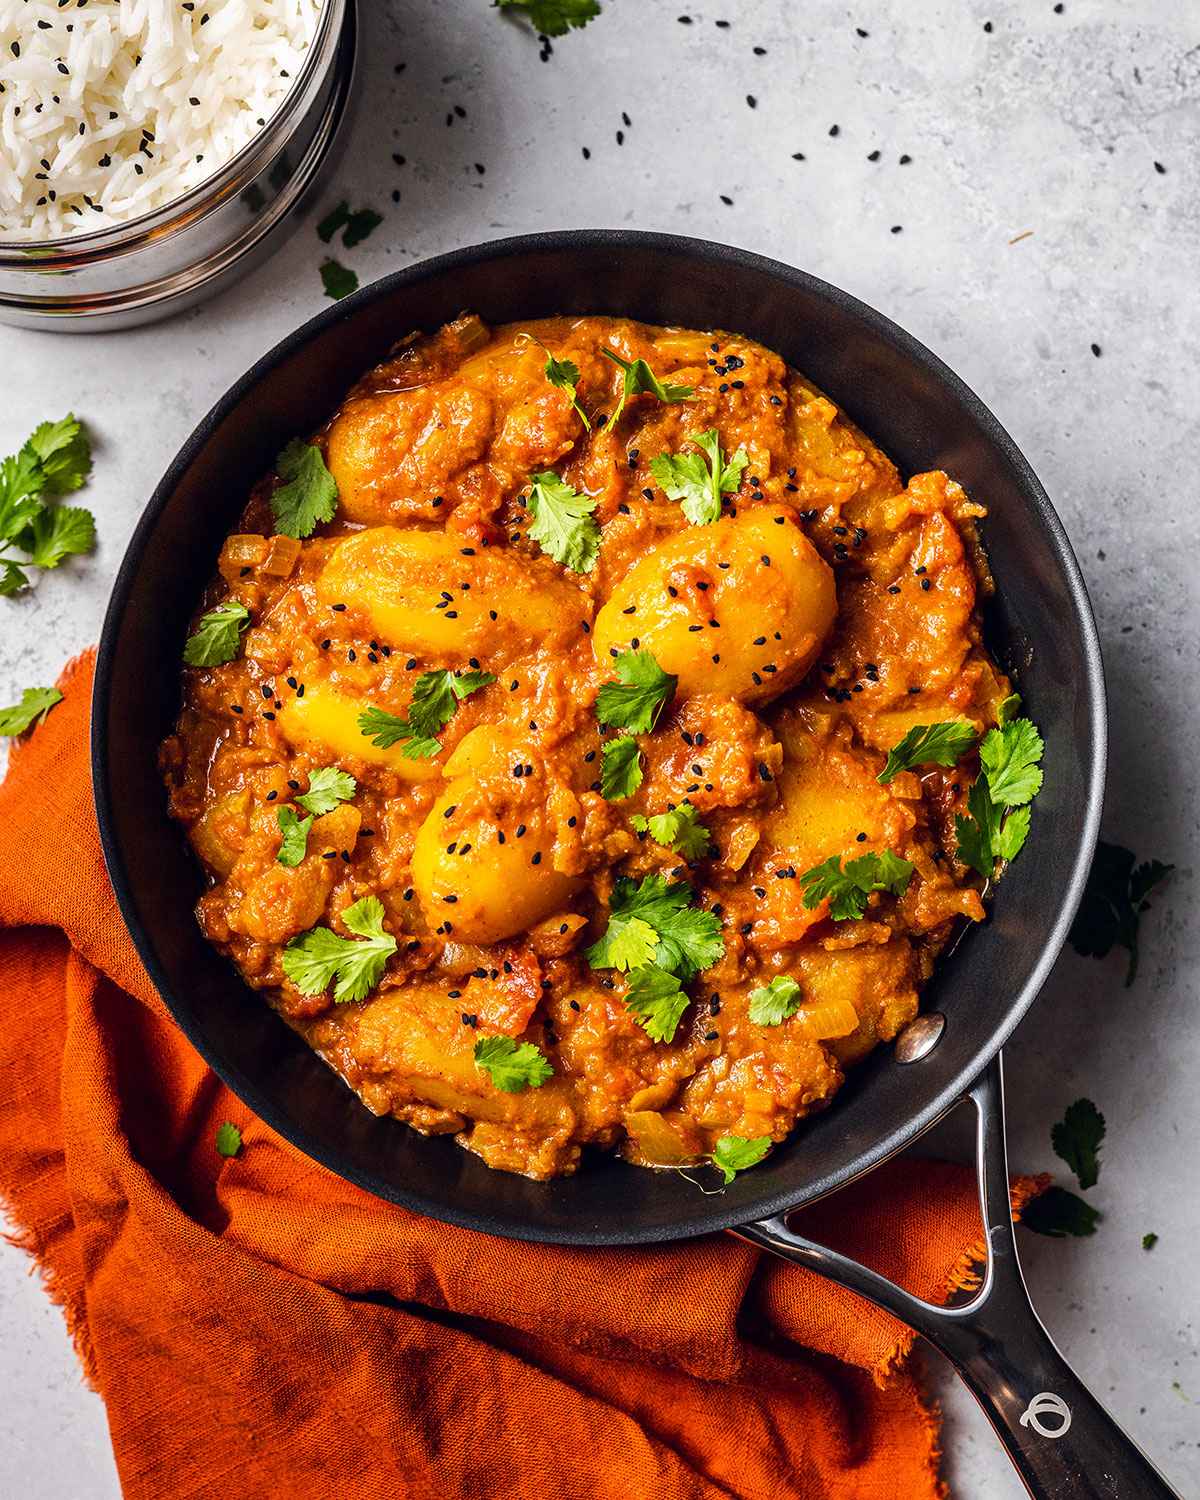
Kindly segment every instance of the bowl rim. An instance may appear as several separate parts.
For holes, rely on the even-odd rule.
[[[94,797],[106,866],[127,928],[150,977],[180,1029],[214,1071],[262,1121],[305,1155],[364,1190],[426,1217],[502,1237],[581,1246],[649,1244],[680,1240],[781,1214],[824,1197],[858,1179],[912,1143],[958,1104],[1002,1047],[1039,994],[1063,946],[1083,892],[1099,830],[1107,761],[1107,705],[1100,641],[1082,572],[1064,527],[1034,470],[999,420],[962,379],[912,334],[854,295],[810,273],[746,249],[717,242],[653,231],[574,228],[507,237],[454,249],[400,269],[366,285],[298,326],[269,349],[216,401],[172,459],[135,528],[114,581],[98,647],[91,716],[91,757]],[[951,392],[1010,463],[1046,531],[1067,585],[1082,640],[1081,688],[1090,734],[1083,795],[1083,824],[1070,868],[1064,872],[1057,912],[1030,973],[997,1025],[980,1039],[968,1061],[925,1105],[879,1136],[848,1165],[832,1169],[802,1190],[794,1186],[763,1193],[749,1205],[702,1208],[667,1225],[562,1226],[526,1223],[441,1203],[381,1181],[344,1160],[341,1152],[284,1115],[256,1082],[213,1052],[193,1017],[180,1018],[166,998],[172,991],[137,912],[133,889],[121,861],[109,781],[106,711],[122,619],[143,552],[178,483],[218,425],[273,370],[309,342],[400,287],[471,265],[546,251],[619,251],[635,247],[709,263],[740,265],[823,298],[859,320]]]
[[[318,71],[328,69],[337,50],[330,44],[338,39],[351,0],[324,0],[302,67],[272,115],[231,158],[182,194],[133,218],[85,232],[38,240],[11,240],[0,234],[0,270],[63,271],[104,260],[105,256],[129,254],[183,230],[258,177],[286,146],[292,123],[306,105],[307,94]]]

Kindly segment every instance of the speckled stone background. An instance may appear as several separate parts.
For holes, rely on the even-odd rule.
[[[552,226],[664,228],[766,251],[846,287],[898,320],[945,358],[999,415],[1040,473],[1074,541],[1092,592],[1105,649],[1114,723],[1106,835],[1178,867],[1144,924],[1142,972],[1134,989],[1122,988],[1122,963],[1066,956],[1008,1052],[1012,1162],[1025,1170],[1054,1168],[1048,1127],[1079,1094],[1092,1096],[1109,1120],[1100,1182],[1089,1195],[1105,1214],[1094,1238],[1063,1241],[1021,1235],[1030,1285],[1049,1327],[1084,1377],[1187,1496],[1200,1495],[1200,1363],[1198,1356],[1200,941],[1193,865],[1197,845],[1200,613],[1197,453],[1200,437],[1200,9],[1180,0],[712,0],[682,16],[687,0],[606,0],[604,16],[541,60],[535,37],[477,0],[368,0],[358,121],[326,203],[345,195],[386,212],[385,227],[344,258],[364,281],[451,246]],[[261,352],[324,305],[312,224],[234,291],[183,318],[147,330],[73,340],[0,328],[0,452],[13,450],[37,421],[73,407],[98,437],[95,477],[85,498],[99,516],[100,548],[0,609],[0,702],[54,676],[66,656],[95,639],[111,579],[140,510],[170,456],[212,401]],[[18,1252],[0,1242],[0,1493],[36,1500],[106,1500],[118,1494],[100,1403],[83,1388],[60,1321]],[[932,1354],[929,1373],[946,1404],[946,1472],[959,1497],[1014,1500],[1022,1491],[972,1404]],[[950,1126],[931,1145],[958,1150],[961,1132]]]

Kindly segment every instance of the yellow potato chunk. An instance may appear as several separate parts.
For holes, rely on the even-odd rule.
[[[351,759],[389,768],[408,781],[427,781],[441,773],[440,758],[417,760],[405,758],[401,742],[386,749],[375,746],[359,727],[357,719],[367,705],[365,700],[346,694],[329,684],[308,683],[303,697],[290,696],[276,718],[285,737],[296,747],[323,753],[330,752],[340,763]]]
[[[463,538],[449,533],[382,526],[351,535],[335,547],[318,578],[317,593],[324,604],[346,603],[366,617],[371,634],[416,655],[447,662],[485,656],[492,662],[577,631],[590,614],[590,603],[550,560],[520,557],[502,548],[468,547]]]
[[[835,617],[837,606],[833,573],[796,524],[771,505],[762,505],[709,525],[690,527],[663,540],[628,571],[597,616],[592,636],[597,660],[608,663],[611,650],[650,650],[664,670],[678,676],[680,694],[708,692],[753,703],[769,700],[801,679],[808,672]]]
[[[413,884],[432,926],[449,921],[456,939],[489,944],[522,932],[565,905],[578,888],[580,882],[551,868],[552,841],[546,816],[539,808],[522,805],[507,816],[477,801],[460,815],[457,807],[467,802],[475,786],[474,776],[457,778],[430,811],[417,835],[412,862]]]

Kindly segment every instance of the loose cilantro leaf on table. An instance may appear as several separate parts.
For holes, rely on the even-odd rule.
[[[334,259],[328,258],[320,265],[320,272],[325,294],[333,300],[339,300],[357,290],[359,284],[357,274]]]
[[[642,358],[627,361],[610,349],[601,346],[600,353],[621,369],[624,375],[622,393],[608,425],[610,430],[616,425],[630,396],[638,394],[652,394],[665,403],[674,404],[685,400],[692,396],[694,387],[661,382]]]
[[[1152,1250],[1158,1242],[1159,1238],[1158,1234],[1154,1232],[1147,1232],[1142,1239],[1142,1248],[1147,1251]]]
[[[590,573],[599,554],[600,528],[593,515],[597,501],[576,491],[550,470],[532,476],[528,506],[531,519],[528,534],[554,560],[580,573]]]
[[[624,1003],[653,1041],[669,1042],[673,1040],[678,1024],[689,1002],[689,997],[677,976],[652,964],[644,964],[629,971]]]
[[[421,673],[415,684],[407,718],[393,714],[374,706],[368,706],[358,717],[357,723],[362,734],[370,738],[377,747],[385,749],[404,741],[401,753],[410,760],[435,757],[443,748],[436,736],[454,714],[457,703],[479,689],[495,681],[495,675],[480,671],[457,673],[446,669]]]
[[[1030,719],[1009,717],[999,726],[989,731],[979,746],[981,771],[968,796],[968,816],[955,815],[959,859],[990,879],[997,859],[1011,861],[1020,851],[1028,835],[1031,817],[1029,804],[1042,785],[1043,774],[1039,766],[1044,742]],[[1001,712],[1015,712],[1015,706],[1006,710],[1012,699],[1006,699]]]
[[[292,439],[276,458],[276,472],[283,482],[270,496],[271,509],[279,532],[296,540],[309,537],[318,524],[330,521],[336,510],[338,495],[337,485],[327,467],[320,448],[301,439]]]
[[[631,796],[643,780],[639,749],[636,739],[627,736],[606,740],[602,745],[601,793],[608,800],[619,800]]]
[[[517,1042],[509,1037],[497,1035],[481,1038],[475,1044],[473,1057],[476,1065],[487,1073],[495,1087],[507,1093],[521,1092],[530,1087],[540,1087],[553,1076],[553,1068],[535,1044],[524,1042]]]
[[[693,525],[709,524],[720,519],[722,495],[736,492],[749,458],[742,446],[727,460],[722,455],[717,430],[713,428],[690,439],[702,451],[659,455],[650,461],[650,472],[670,499],[682,502],[683,513]]]
[[[183,659],[188,665],[204,667],[223,664],[233,660],[238,651],[241,635],[250,623],[250,610],[238,600],[230,599],[202,615],[195,632],[188,639],[183,650]]]
[[[870,893],[884,890],[897,896],[904,895],[915,866],[889,850],[880,853],[869,853],[841,864],[841,856],[832,856],[800,875],[804,904],[810,911],[828,897],[830,904],[829,916],[836,921],[862,918]]]
[[[54,687],[36,687],[25,689],[18,704],[0,708],[0,736],[15,736],[24,732],[36,722],[41,721],[55,705],[62,701],[62,694]]]
[[[320,816],[332,811],[340,803],[351,800],[356,795],[357,785],[354,777],[336,767],[323,767],[313,770],[309,775],[309,787],[306,793],[296,796],[295,801],[308,812]]]
[[[801,1003],[802,993],[800,985],[791,976],[775,975],[767,986],[751,991],[749,997],[749,1013],[751,1021],[758,1025],[775,1026],[794,1015]]]
[[[647,818],[639,814],[633,815],[631,821],[636,831],[647,832],[658,843],[689,860],[698,859],[708,852],[711,841],[710,830],[699,821],[696,809],[689,802],[685,801],[667,812]]]
[[[976,743],[976,732],[969,722],[962,720],[953,720],[931,725],[914,725],[888,753],[886,765],[876,780],[881,784],[889,784],[901,772],[918,765],[933,764],[949,767],[955,765]]]
[[[383,221],[382,216],[368,208],[352,211],[344,199],[323,219],[318,223],[316,231],[323,243],[329,244],[339,231],[343,230],[342,243],[347,249],[353,248],[367,238]]]
[[[731,1134],[719,1138],[715,1145],[712,1156],[713,1163],[722,1171],[726,1185],[732,1182],[736,1174],[761,1162],[768,1153],[771,1145],[770,1137],[747,1139]]]
[[[582,421],[587,431],[591,432],[591,424],[579,401],[577,388],[580,377],[580,372],[576,364],[569,360],[558,360],[547,347],[538,340],[538,344],[547,355],[544,371],[545,377],[550,385],[567,393],[574,409]]]
[[[282,834],[282,840],[276,857],[278,862],[287,867],[297,867],[303,860],[307,851],[307,838],[313,822],[312,814],[302,820],[298,817],[294,809],[288,806],[280,806],[277,811],[277,821]]]
[[[600,687],[596,701],[596,715],[602,725],[629,729],[637,733],[648,732],[653,729],[664,706],[676,689],[677,677],[662,671],[651,652],[638,650],[621,653],[615,660],[614,667],[619,681],[608,681]]]
[[[17,453],[0,461],[0,595],[12,595],[28,585],[27,568],[54,569],[68,556],[89,552],[95,541],[95,524],[93,515],[83,508],[50,506],[45,501],[81,487],[91,470],[90,442],[78,419],[70,415],[58,421],[41,423]],[[1,554],[13,547],[29,555],[20,559]]]
[[[1068,1107],[1062,1120],[1053,1126],[1051,1134],[1052,1145],[1056,1154],[1071,1167],[1077,1178],[1080,1188],[1086,1190],[1097,1183],[1100,1167],[1098,1155],[1106,1130],[1104,1117],[1089,1098],[1080,1098]]]
[[[227,1121],[218,1126],[215,1136],[215,1148],[218,1154],[225,1158],[232,1158],[237,1156],[242,1146],[242,1136],[240,1130],[233,1124]]]
[[[1021,1214],[1021,1224],[1034,1232],[1051,1237],[1081,1237],[1093,1235],[1101,1216],[1100,1211],[1071,1191],[1053,1185],[1028,1204]]]
[[[1126,848],[1100,840],[1097,846],[1080,906],[1069,933],[1069,940],[1077,952],[1084,956],[1106,957],[1115,945],[1124,948],[1130,956],[1125,981],[1126,988],[1133,984],[1138,969],[1140,917],[1151,908],[1146,898],[1151,890],[1171,873],[1174,867],[1154,860],[1135,866],[1135,855]]]
[[[630,940],[627,930],[635,920],[653,930],[659,939],[653,953],[634,962],[653,962],[660,968],[678,974],[686,981],[713,963],[725,953],[717,915],[689,906],[694,892],[687,882],[668,883],[664,877],[652,874],[638,883],[624,876],[617,879],[610,900],[609,922],[604,936],[589,948],[586,955],[592,968],[629,967]],[[632,941],[644,952],[646,937],[639,926]]]
[[[377,897],[367,895],[342,912],[343,923],[360,941],[341,937],[327,927],[318,926],[291,940],[283,950],[282,965],[285,974],[305,996],[321,994],[335,978],[334,999],[336,1003],[360,1002],[381,979],[388,959],[397,949],[396,939],[383,929],[384,907]]]
[[[524,12],[536,32],[547,37],[556,37],[564,35],[572,28],[582,28],[602,12],[598,0],[492,0],[495,8]]]

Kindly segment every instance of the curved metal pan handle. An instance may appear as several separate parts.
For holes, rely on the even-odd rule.
[[[976,1109],[978,1181],[989,1254],[980,1289],[968,1302],[949,1308],[920,1300],[873,1271],[790,1230],[784,1214],[744,1225],[732,1232],[758,1246],[854,1290],[898,1316],[946,1354],[985,1411],[1031,1495],[1040,1500],[1181,1500],[1095,1399],[1059,1353],[1032,1307],[1019,1264],[1009,1196],[1001,1062],[998,1055],[967,1094]]]

